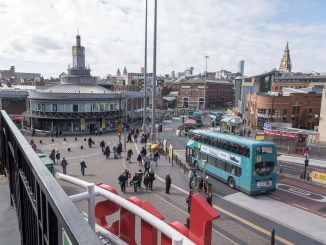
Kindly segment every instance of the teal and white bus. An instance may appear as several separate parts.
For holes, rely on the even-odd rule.
[[[277,154],[277,149],[275,144],[270,142],[258,141],[242,137],[225,134],[207,130],[192,130],[187,134],[186,143],[186,162],[192,166],[196,166],[203,171],[204,165],[203,160],[206,160],[205,171],[210,175],[228,184],[231,188],[235,188],[250,195],[256,195],[276,190],[276,176]]]

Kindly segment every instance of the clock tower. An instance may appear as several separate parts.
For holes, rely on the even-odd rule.
[[[291,72],[292,67],[291,62],[290,56],[289,51],[290,53],[289,49],[288,42],[287,42],[281,62],[279,70],[285,72]]]
[[[81,39],[79,33],[76,37],[76,46],[73,46],[72,48],[73,64],[73,68],[78,69],[85,69],[85,49],[82,45],[81,47]]]

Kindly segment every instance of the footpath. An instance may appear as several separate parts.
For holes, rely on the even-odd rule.
[[[214,193],[217,198],[222,198],[222,199],[261,216],[313,239],[326,244],[326,237],[325,233],[326,227],[326,218],[322,217],[287,204],[264,195],[252,197],[240,192],[238,192],[225,196],[221,196],[220,193]],[[189,189],[188,184],[188,178],[183,172],[183,170],[176,166],[172,167],[172,165],[165,156],[161,156],[160,166],[156,167],[156,174],[163,179],[169,170],[172,180],[175,182],[174,187],[187,194]],[[283,159],[300,162],[302,160],[297,157],[283,156],[279,156]],[[176,150],[175,153],[177,154],[178,158],[184,160],[184,150]],[[314,166],[322,166],[326,161],[313,161]],[[216,205],[213,207],[220,211],[222,209]],[[288,244],[288,241],[284,240],[282,241]],[[282,238],[279,239],[281,242]]]
[[[304,165],[305,158],[304,157],[300,157],[287,155],[281,155],[276,158],[280,161],[283,161],[288,162],[295,163],[299,164]],[[326,161],[324,160],[313,159],[309,159],[309,166],[320,167],[322,168],[326,168]]]

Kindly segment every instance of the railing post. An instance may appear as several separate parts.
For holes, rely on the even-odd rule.
[[[88,204],[88,220],[89,224],[94,231],[95,229],[95,187],[94,183],[90,183],[92,184],[87,185],[87,190],[89,195]]]
[[[273,229],[271,233],[271,245],[274,245],[275,243],[275,229]]]

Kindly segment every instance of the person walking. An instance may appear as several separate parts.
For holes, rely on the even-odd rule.
[[[160,155],[158,151],[156,151],[153,156],[153,160],[155,161],[157,167],[157,162],[160,157]]]
[[[50,154],[49,158],[54,162],[52,163],[56,163],[56,159],[55,154],[56,154],[55,149],[53,149]]]
[[[142,147],[142,148],[141,152],[140,152],[143,157],[147,155],[147,152],[145,147]]]
[[[35,136],[36,132],[34,128],[32,131],[32,137]]]
[[[105,147],[105,143],[103,139],[100,143],[100,146],[102,150],[103,155],[104,153]]]
[[[107,145],[105,148],[104,155],[105,153],[106,159],[109,159],[110,155],[110,147]]]
[[[81,171],[81,172],[84,177],[85,174],[85,170],[87,167],[85,162],[82,158],[80,163]]]
[[[144,183],[146,190],[148,190],[150,181],[150,178],[148,174],[145,174],[143,183]]]
[[[141,154],[138,154],[137,160],[139,164],[140,167],[142,163],[142,158]]]
[[[127,153],[127,161],[130,163],[131,162],[131,158],[133,154],[132,149],[129,149]]]
[[[132,179],[132,184],[134,188],[134,191],[137,192],[138,182],[139,177],[138,179],[138,173],[135,173]]]
[[[60,162],[60,154],[58,150],[57,150],[56,154],[55,158],[56,156],[57,164],[61,163]]]
[[[68,172],[66,170],[68,163],[64,157],[63,158],[61,162],[62,170],[63,170],[63,174],[66,174]]]
[[[137,140],[138,134],[135,132],[133,136],[134,138],[134,142],[137,143]]]
[[[121,141],[118,145],[117,150],[117,154],[119,157],[120,158],[121,158],[122,148],[122,144]]]
[[[211,204],[209,205],[212,206],[212,194],[213,193],[209,192],[208,191],[206,199],[207,203]]]
[[[125,174],[124,170],[119,177],[120,178],[118,178],[121,189],[122,192],[125,193],[126,193],[126,183],[127,179],[125,175]]]
[[[118,148],[115,144],[113,147],[114,157],[114,159],[117,159],[117,150]]]
[[[129,132],[127,138],[127,143],[132,143],[132,139],[131,136],[132,136],[131,132]]]
[[[190,189],[189,194],[186,200],[186,201],[188,208],[188,213],[190,213],[191,207],[191,201],[193,193],[193,190],[191,190]]]
[[[153,184],[153,183],[155,179],[155,174],[153,170],[151,169],[149,173],[149,188],[152,192]]]
[[[170,173],[168,173],[165,177],[166,190],[166,194],[170,194],[171,180]]]
[[[88,145],[90,149],[92,146],[92,138],[90,136],[88,139]]]
[[[144,164],[145,169],[144,174],[147,172],[149,175],[150,163],[150,162],[147,158]]]
[[[131,174],[130,173],[126,168],[124,172],[126,179],[126,186],[128,186],[128,179],[131,178]]]
[[[138,183],[137,181],[138,185],[139,190],[141,187],[141,183],[143,179],[143,173],[141,169],[140,168],[137,174],[138,176]]]

